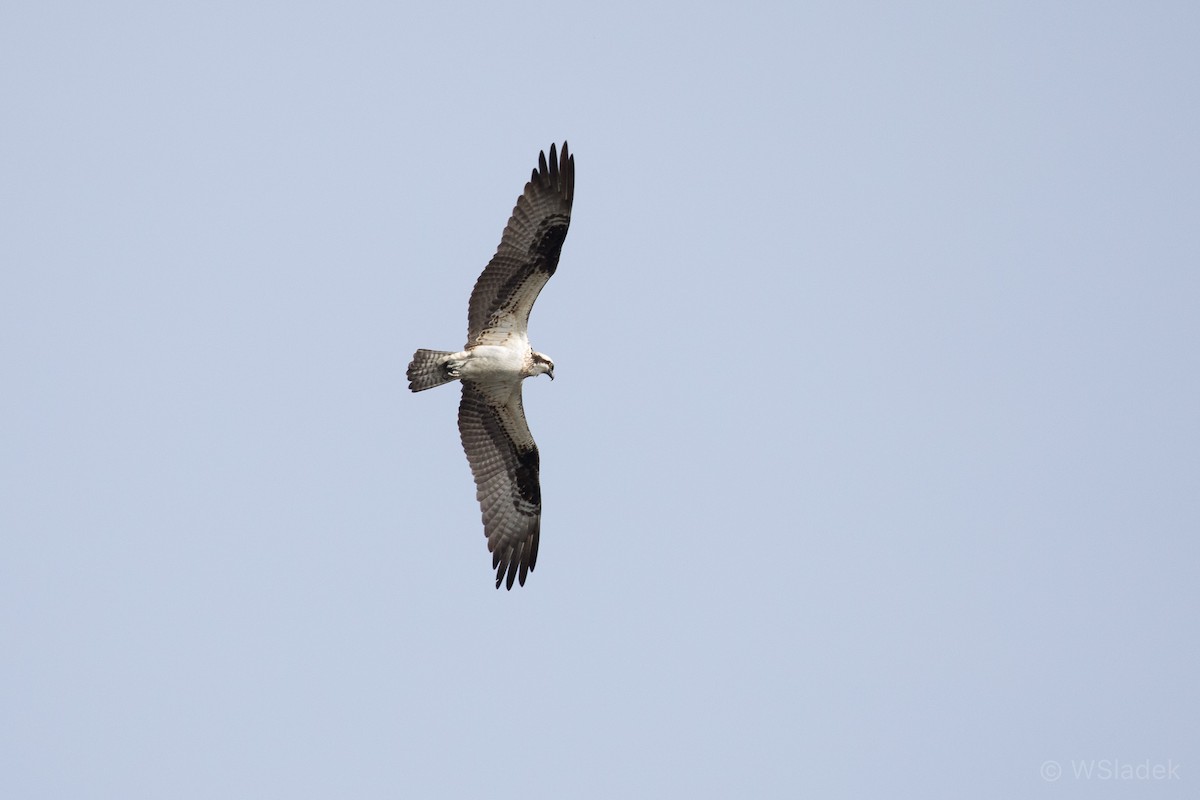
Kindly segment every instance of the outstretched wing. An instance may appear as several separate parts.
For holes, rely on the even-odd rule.
[[[480,344],[503,344],[511,332],[527,332],[530,311],[541,289],[556,270],[562,245],[569,227],[574,187],[574,162],[564,141],[560,157],[552,144],[548,163],[544,152],[539,153],[539,164],[517,201],[496,253],[476,282],[470,298],[467,348]]]
[[[493,553],[493,566],[496,570],[496,588],[507,577],[507,588],[511,589],[516,578],[523,586],[529,571],[535,567],[539,543],[541,504],[539,477],[539,453],[526,422],[522,404],[520,384],[480,384],[464,381],[459,413],[459,428],[463,446],[474,476],[489,550]]]

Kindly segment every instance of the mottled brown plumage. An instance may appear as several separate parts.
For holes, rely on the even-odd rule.
[[[570,221],[574,187],[574,161],[564,141],[560,157],[552,144],[548,162],[543,152],[510,217],[495,255],[476,282],[469,303],[467,344],[462,352],[418,350],[408,368],[411,391],[420,391],[457,379],[463,386],[458,418],[462,444],[475,479],[486,537],[496,571],[496,586],[522,584],[536,564],[540,534],[541,502],[538,449],[527,425],[522,404],[521,380],[544,373],[553,378],[554,361],[530,348],[527,333],[529,314],[543,286],[554,273]]]
[[[504,337],[515,331],[526,332],[531,309],[542,288],[556,270],[562,245],[569,227],[574,187],[574,161],[565,142],[559,159],[552,144],[548,163],[544,153],[539,153],[539,163],[514,208],[495,254],[476,282],[469,302],[467,347],[480,344],[503,344]]]

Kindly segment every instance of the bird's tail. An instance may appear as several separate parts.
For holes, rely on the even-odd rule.
[[[425,349],[418,349],[414,354],[413,359],[407,368],[407,376],[410,382],[409,387],[411,391],[417,392],[432,388],[454,380],[455,376],[449,374],[447,367],[448,357],[454,354],[448,351],[437,351]]]

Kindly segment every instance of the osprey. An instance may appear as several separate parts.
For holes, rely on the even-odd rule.
[[[488,547],[493,556],[497,589],[505,579],[509,590],[517,579],[522,586],[536,564],[540,532],[541,500],[539,478],[539,454],[523,411],[521,383],[524,378],[545,374],[554,377],[554,361],[531,349],[527,334],[529,316],[538,294],[555,271],[570,221],[574,184],[574,162],[564,141],[560,157],[552,143],[547,159],[544,151],[516,203],[494,256],[476,281],[469,303],[467,344],[458,352],[417,349],[407,370],[410,391],[419,392],[457,379],[463,383],[458,422],[462,443],[475,480]]]

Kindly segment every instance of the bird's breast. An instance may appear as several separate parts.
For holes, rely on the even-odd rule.
[[[528,350],[527,344],[523,350],[512,346],[482,345],[469,350],[469,357],[464,364],[461,373],[464,379],[480,381],[497,380],[520,380],[525,366]]]

